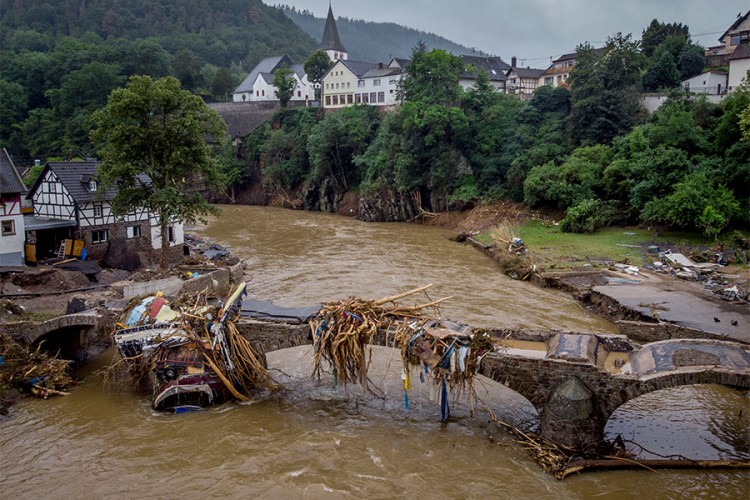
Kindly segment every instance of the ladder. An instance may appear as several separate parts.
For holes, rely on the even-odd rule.
[[[57,253],[57,257],[60,258],[64,258],[65,256],[66,243],[65,240],[63,240],[60,245],[59,249]]]

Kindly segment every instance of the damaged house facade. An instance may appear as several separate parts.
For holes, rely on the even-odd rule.
[[[24,244],[25,236],[24,217],[22,211],[22,196],[26,191],[26,187],[13,162],[7,151],[3,147],[0,151],[0,266],[22,266],[24,262]]]
[[[66,239],[82,240],[88,258],[119,267],[132,267],[153,262],[155,253],[161,249],[161,234],[158,217],[144,208],[136,210],[123,217],[114,217],[110,204],[118,191],[112,187],[102,194],[95,178],[98,162],[94,161],[79,162],[48,162],[27,196],[33,201],[33,217],[26,217],[27,248],[31,247],[35,255],[34,261],[61,255],[60,247]],[[176,222],[169,226],[169,242],[174,259],[181,257],[184,241],[183,223]],[[151,180],[145,175],[140,179],[145,185]]]

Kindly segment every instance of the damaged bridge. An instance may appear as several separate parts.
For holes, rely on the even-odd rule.
[[[541,436],[560,445],[581,450],[595,448],[602,442],[605,425],[615,410],[628,401],[650,392],[686,385],[703,384],[719,384],[742,390],[750,390],[750,346],[715,340],[669,340],[638,346],[623,336],[606,334],[570,333],[549,331],[491,330],[495,351],[483,357],[479,373],[514,390],[532,403],[540,414]],[[308,324],[261,321],[242,317],[237,324],[239,331],[255,345],[267,352],[313,343]],[[392,336],[383,330],[373,339],[376,345],[395,347]]]

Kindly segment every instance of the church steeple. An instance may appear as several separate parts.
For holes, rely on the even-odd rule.
[[[332,10],[331,5],[329,1],[329,8],[325,26],[321,42],[318,49],[325,51],[334,62],[340,59],[348,60],[348,53],[341,42]]]

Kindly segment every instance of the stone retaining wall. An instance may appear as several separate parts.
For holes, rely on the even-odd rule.
[[[673,339],[702,339],[721,340],[745,343],[741,340],[736,338],[692,328],[668,322],[656,323],[650,323],[639,321],[627,321],[623,320],[617,322],[620,332],[630,338],[641,343],[648,343]]]

